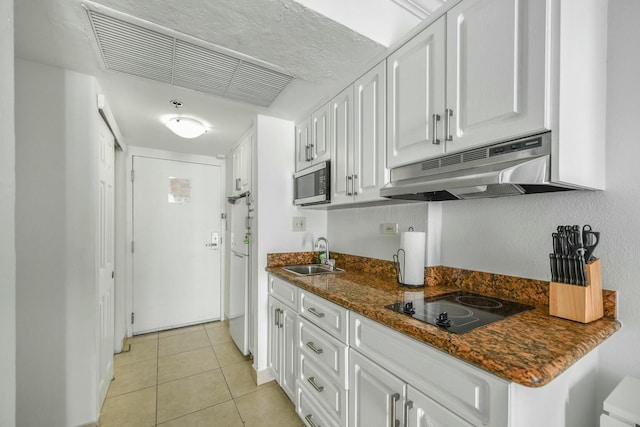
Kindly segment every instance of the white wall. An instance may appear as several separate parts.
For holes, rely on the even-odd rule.
[[[380,259],[390,260],[400,247],[400,234],[390,235],[382,233],[382,224],[387,223],[398,224],[399,233],[406,231],[411,227],[416,231],[423,231],[427,233],[425,264],[429,266],[440,265],[440,223],[441,203],[412,203],[406,204],[358,208],[341,209],[328,211],[328,236],[330,244],[330,250],[338,252]]]
[[[624,375],[640,376],[640,283],[640,238],[640,177],[638,131],[636,125],[640,116],[640,57],[635,53],[640,35],[640,3],[636,0],[609,1],[606,166],[606,192],[579,192],[533,195],[520,197],[446,202],[442,203],[442,230],[441,265],[546,280],[550,279],[548,254],[551,250],[551,234],[558,224],[590,224],[602,233],[602,240],[595,254],[602,259],[604,288],[618,290],[619,300],[618,318],[624,323],[622,329],[599,348],[598,406]],[[419,208],[407,205],[402,207],[368,208],[329,212],[329,237],[336,251],[387,259],[395,242],[378,234],[377,224],[388,219],[404,224],[415,222]]]
[[[408,205],[397,205],[334,210],[328,212],[328,236],[330,244],[330,250],[350,254],[355,254],[367,257],[390,260],[400,246],[400,235],[392,235],[382,234],[382,223],[398,223],[400,232],[407,231],[409,227],[413,227],[415,231],[427,231],[428,203],[418,203]]]
[[[13,0],[0,2],[0,201],[0,269],[1,273],[0,284],[0,352],[0,411],[0,427],[10,427],[15,425],[16,365],[16,321],[15,317],[16,285],[15,220],[15,143],[14,120],[14,57],[13,34]]]
[[[326,233],[327,225],[326,211],[296,208],[292,203],[293,185],[292,176],[294,172],[294,122],[258,115],[256,122],[256,134],[254,151],[258,160],[255,162],[252,187],[255,191],[256,213],[256,244],[253,249],[252,273],[255,306],[257,310],[254,326],[256,338],[254,360],[254,368],[260,374],[267,366],[268,291],[267,286],[268,276],[265,270],[267,253],[306,251],[312,251],[314,239]],[[306,216],[306,232],[292,232],[292,220],[294,216]]]
[[[16,251],[17,389],[16,420],[18,425],[76,425],[96,421],[99,409],[97,405],[96,274],[95,237],[96,233],[97,147],[97,123],[100,119],[96,107],[97,85],[93,77],[16,59]]]

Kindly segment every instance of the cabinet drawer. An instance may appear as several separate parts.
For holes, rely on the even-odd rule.
[[[318,326],[344,343],[348,345],[348,310],[345,309],[329,301],[308,292],[301,290],[299,296],[299,313],[314,324]]]
[[[303,318],[299,318],[298,323],[299,353],[304,355],[305,357],[321,367],[331,376],[332,380],[339,384],[343,384],[344,389],[348,387],[347,363],[348,346],[329,335]]]
[[[346,425],[347,419],[348,396],[347,391],[342,383],[336,383],[330,375],[311,360],[304,354],[300,354],[300,363],[299,370],[298,387],[302,388],[319,403],[334,419],[339,420],[341,425]]]
[[[508,383],[422,343],[355,313],[351,313],[350,326],[351,347],[357,350],[390,371],[453,412],[473,422],[490,425],[507,425],[508,403]]]
[[[300,384],[301,380],[298,380],[296,390],[296,410],[301,419],[305,421],[305,425],[309,427],[341,427],[322,407],[309,393],[306,388],[301,387]]]
[[[286,305],[295,310],[297,309],[297,296],[298,288],[295,286],[287,282],[272,275],[269,275],[269,293]]]

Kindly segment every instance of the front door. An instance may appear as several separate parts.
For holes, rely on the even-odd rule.
[[[133,333],[137,334],[220,319],[221,241],[221,202],[222,172],[220,166],[137,156],[133,157],[133,311],[132,319]]]

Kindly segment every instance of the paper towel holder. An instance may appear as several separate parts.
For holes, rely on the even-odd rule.
[[[397,250],[396,254],[392,256],[396,272],[396,279],[397,283],[401,286],[411,287],[413,288],[424,287],[424,284],[417,284],[419,285],[412,284],[408,284],[404,283],[405,261],[405,252],[402,248]],[[402,259],[402,261],[399,260]]]
[[[392,256],[396,272],[396,279],[398,284],[403,285],[403,273],[405,269],[404,260],[405,262],[405,253],[404,249],[398,249],[396,253]],[[402,267],[400,264],[400,255],[402,255]]]

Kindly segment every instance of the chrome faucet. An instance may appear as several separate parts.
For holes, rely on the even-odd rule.
[[[329,240],[324,237],[321,237],[317,238],[314,244],[315,248],[319,250],[319,244],[322,240],[324,243],[325,257],[323,261],[322,262],[330,267],[331,270],[333,270],[335,266],[335,260],[332,260],[330,257],[329,245],[328,241]]]

